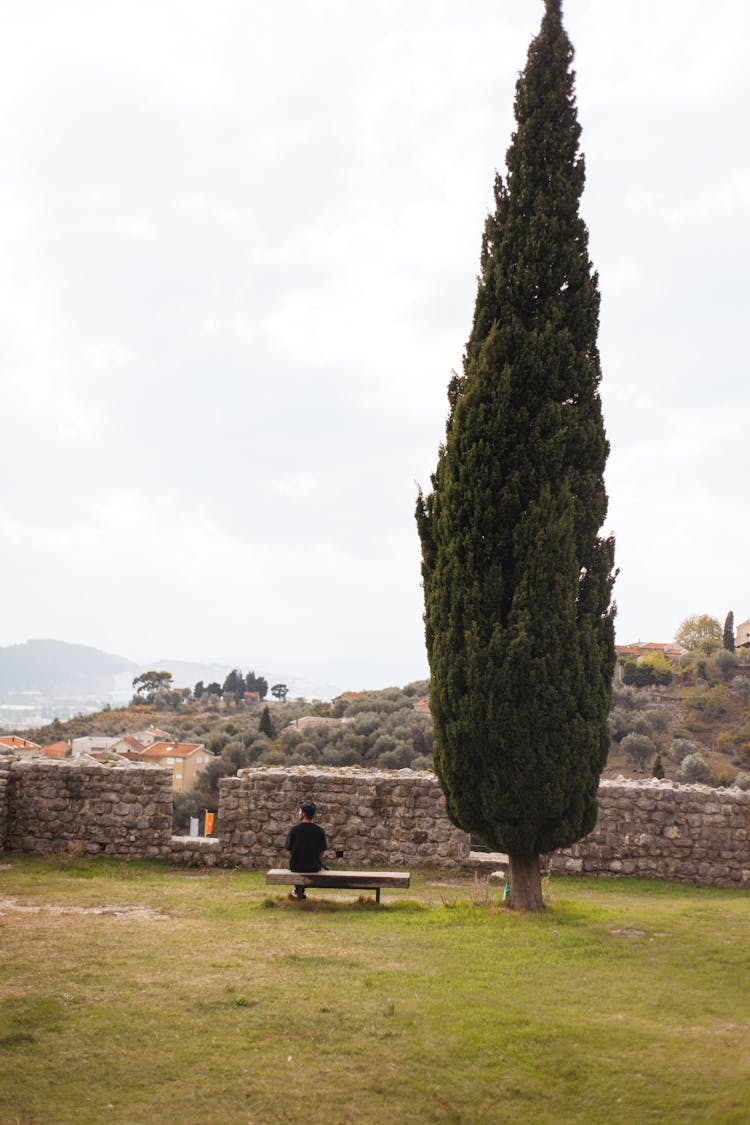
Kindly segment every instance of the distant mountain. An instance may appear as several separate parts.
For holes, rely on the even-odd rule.
[[[171,671],[175,687],[192,688],[197,681],[222,683],[233,667],[246,674],[251,669],[266,678],[270,686],[278,682],[286,683],[291,697],[328,699],[347,690],[374,690],[397,683],[404,684],[427,677],[426,664],[405,662],[397,657],[385,661],[345,658],[334,660],[274,656],[232,661],[189,661],[167,658],[135,661],[87,646],[48,639],[33,639],[20,644],[0,647],[0,702],[29,703],[25,693],[38,693],[53,707],[53,700],[89,698],[120,705],[132,697],[132,678],[149,669]]]
[[[5,697],[19,693],[38,692],[47,697],[67,695],[103,695],[112,691],[120,677],[134,675],[137,666],[133,661],[86,646],[48,639],[33,639],[25,642],[0,648],[0,696]]]

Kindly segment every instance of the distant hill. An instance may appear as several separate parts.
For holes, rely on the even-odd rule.
[[[86,646],[48,639],[33,639],[25,642],[0,648],[0,695],[5,697],[22,692],[39,692],[46,696],[83,694],[92,695],[113,691],[119,676],[134,674],[137,666],[133,661]]]

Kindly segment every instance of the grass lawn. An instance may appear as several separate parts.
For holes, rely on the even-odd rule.
[[[161,865],[100,860],[63,862],[0,855],[0,1122],[30,1125],[101,1122],[193,1125],[444,1122],[478,1125],[485,1122],[747,1122],[750,1118],[750,896],[746,893],[653,882],[553,878],[548,888],[549,910],[542,916],[517,916],[499,907],[500,892],[434,872],[416,872],[410,891],[386,893],[380,909],[354,892],[312,891],[307,904],[288,903],[281,888],[265,888],[263,874],[242,871],[178,872]]]

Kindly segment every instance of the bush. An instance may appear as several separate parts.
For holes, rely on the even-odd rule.
[[[623,738],[621,745],[624,752],[638,770],[643,770],[648,759],[655,755],[657,749],[651,738],[644,734],[632,733]]]
[[[686,706],[693,710],[703,713],[707,719],[712,720],[717,718],[726,713],[730,705],[728,689],[722,685],[714,685],[703,689],[694,688],[686,700]]]
[[[619,742],[628,734],[632,731],[634,721],[632,712],[622,707],[616,707],[610,712],[609,719],[609,724],[610,736],[614,742]]]
[[[678,738],[673,740],[670,750],[670,755],[675,762],[679,764],[683,761],[685,757],[698,752],[698,747],[696,743],[688,739]]]
[[[725,649],[721,649],[715,653],[712,663],[718,675],[725,680],[729,680],[736,670],[738,663],[737,658],[733,652]]]
[[[744,706],[747,706],[750,699],[750,679],[742,675],[735,675],[729,684],[730,691],[738,697]]]
[[[662,760],[661,753],[658,753],[654,762],[652,769],[652,776],[660,780],[664,778],[665,774]]]
[[[672,720],[669,712],[666,708],[660,707],[645,710],[644,717],[648,723],[651,730],[659,732],[664,732],[669,726]]]
[[[739,771],[734,780],[735,786],[744,791],[750,790],[750,773]]]
[[[613,690],[613,694],[612,699],[613,707],[617,707],[632,711],[643,709],[646,705],[647,701],[639,693],[635,688],[626,686],[622,687],[616,685]]]
[[[706,783],[710,780],[711,774],[710,768],[700,753],[693,753],[686,756],[683,760],[677,772],[678,779],[685,782],[702,783]]]

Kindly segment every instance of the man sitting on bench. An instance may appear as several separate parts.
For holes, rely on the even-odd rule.
[[[318,872],[322,865],[321,857],[328,847],[324,830],[318,825],[313,823],[317,808],[312,802],[304,801],[299,806],[299,822],[288,831],[285,847],[290,852],[289,870],[300,872]],[[304,885],[295,885],[294,891],[289,897],[299,901],[307,899]]]

